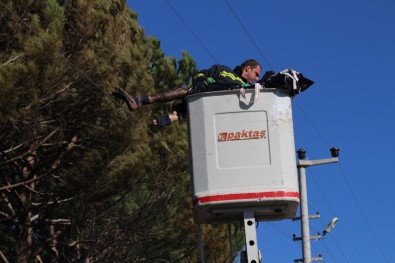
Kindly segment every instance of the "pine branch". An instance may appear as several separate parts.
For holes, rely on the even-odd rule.
[[[20,57],[23,56],[21,55],[23,54],[19,55],[15,57],[12,58],[3,64],[1,65],[4,66],[8,64],[11,63],[16,60]]]
[[[29,155],[33,152],[39,147],[47,141],[55,134],[60,130],[57,128],[48,135],[40,142],[38,144],[28,151],[20,155],[6,161],[0,164],[2,164],[2,165],[6,164],[11,163],[19,159],[21,159]]]
[[[9,263],[9,262],[3,253],[0,251],[0,258],[2,261],[2,263]]]

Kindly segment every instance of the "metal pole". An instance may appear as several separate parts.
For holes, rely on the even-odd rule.
[[[259,263],[259,256],[257,240],[255,215],[253,210],[244,210],[243,215],[244,213],[244,220],[245,236],[247,255],[248,263]]]
[[[298,167],[299,181],[299,187],[301,202],[300,208],[301,218],[302,245],[302,247],[303,263],[310,263],[311,261],[311,247],[310,240],[309,217],[308,210],[307,191],[306,174],[305,167],[301,166],[303,167]]]
[[[231,225],[229,222],[227,225],[228,230],[229,242],[230,249],[229,247],[230,251],[230,263],[234,262],[233,261],[232,258],[233,260],[233,245],[232,232]]]
[[[302,149],[297,150],[299,161],[297,161],[299,183],[300,201],[300,214],[301,226],[302,238],[301,236],[302,244],[302,250],[303,258],[295,260],[295,262],[299,262],[303,260],[303,263],[310,263],[314,261],[321,261],[323,257],[313,258],[311,256],[311,246],[310,239],[317,239],[321,238],[321,235],[314,237],[310,237],[309,219],[308,206],[307,193],[306,172],[305,168],[311,166],[333,163],[338,162],[338,158],[337,158],[339,150],[337,147],[331,148],[331,153],[333,158],[317,160],[304,160],[306,151]],[[293,241],[301,239],[295,237]]]
[[[201,261],[201,263],[205,263],[204,250],[203,244],[202,231],[201,226],[202,225],[198,224],[198,234],[199,246]]]

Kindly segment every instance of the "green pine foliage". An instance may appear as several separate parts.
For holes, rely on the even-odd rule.
[[[1,0],[0,5],[0,239],[0,260],[8,262],[199,262],[197,227],[193,222],[188,164],[188,150],[187,129],[185,121],[163,130],[150,126],[153,115],[168,113],[170,105],[147,106],[141,111],[130,113],[123,104],[112,97],[111,92],[121,87],[137,95],[148,94],[190,83],[191,77],[197,71],[196,62],[184,51],[181,59],[165,57],[158,39],[147,38],[137,22],[137,14],[126,8],[125,0],[31,0],[27,1]],[[226,226],[203,226],[206,262],[229,262],[229,245]],[[235,241],[236,247],[241,248],[240,234]],[[240,233],[240,228],[234,227],[234,233]]]

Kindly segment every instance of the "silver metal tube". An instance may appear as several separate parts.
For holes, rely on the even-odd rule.
[[[309,219],[308,208],[307,191],[306,174],[305,167],[298,167],[299,181],[300,199],[301,205],[300,203],[301,223],[302,241],[302,245],[303,263],[310,263],[311,261],[311,249],[310,238]]]
[[[233,261],[232,258],[233,260],[233,241],[232,232],[231,225],[229,222],[227,225],[228,231],[229,241],[230,257],[230,263],[234,262]]]
[[[203,263],[205,263],[204,250],[203,240],[202,235],[201,224],[198,224],[198,234],[199,246],[201,261]]]

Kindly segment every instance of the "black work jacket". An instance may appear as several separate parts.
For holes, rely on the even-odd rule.
[[[206,92],[222,90],[228,90],[239,89],[244,86],[248,85],[247,81],[241,75],[241,70],[238,66],[235,70],[231,70],[229,67],[222,65],[214,65],[208,69],[200,70],[193,78],[192,85],[189,90],[190,94],[202,92]],[[213,78],[216,82],[212,84],[207,84],[207,78]],[[238,71],[238,75],[235,71]]]

